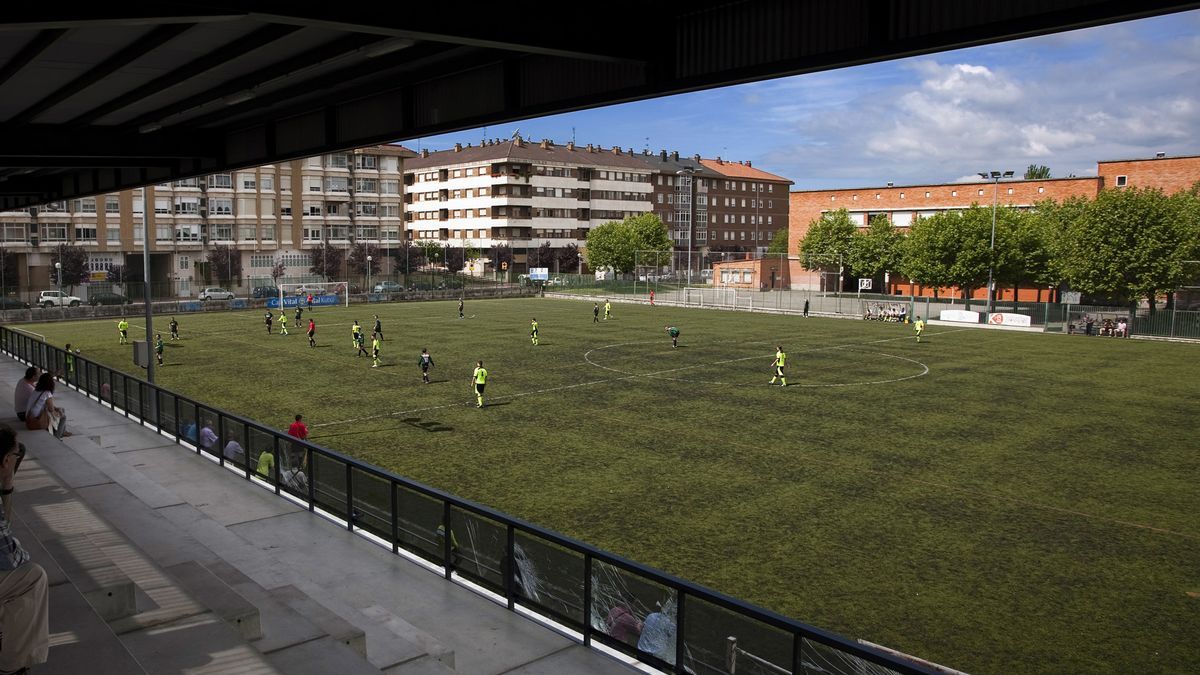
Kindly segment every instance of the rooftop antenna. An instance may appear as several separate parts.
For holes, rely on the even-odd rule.
[[[650,139],[649,137],[645,137],[645,151],[648,155],[649,152],[650,144]]]
[[[571,141],[572,139],[572,144],[575,144],[576,140],[576,130],[574,126],[572,126],[572,134]]]

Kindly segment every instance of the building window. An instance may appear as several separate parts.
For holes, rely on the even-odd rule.
[[[95,243],[97,240],[97,229],[95,224],[75,224],[75,238],[77,242],[86,242]]]
[[[1039,194],[1042,193],[1044,193],[1044,187],[1039,187],[1038,190]]]
[[[106,239],[109,243],[116,244],[120,244],[120,231],[118,227],[108,227],[106,230]]]
[[[200,241],[200,228],[199,224],[179,224],[176,228],[176,240],[183,242],[196,242]]]
[[[83,213],[96,213],[96,199],[93,197],[79,199],[79,211]]]
[[[261,175],[261,189],[264,191],[274,191],[274,175]]]
[[[322,192],[321,179],[322,178],[314,176],[304,176],[302,180],[303,182],[304,191],[309,192]]]
[[[379,180],[368,178],[357,178],[355,187],[356,192],[371,193],[377,193],[379,189]]]
[[[105,212],[108,214],[119,214],[119,198],[115,196],[105,196]]]
[[[957,195],[957,190],[952,190],[951,195],[952,197],[956,197]]]
[[[342,176],[344,177],[327,177],[325,180],[325,192],[348,192],[349,186],[349,178]]]
[[[1122,187],[1127,185],[1127,175],[1118,175],[1116,178],[1116,183],[1115,183],[1117,187]]]
[[[170,213],[171,207],[171,202],[170,198],[162,197],[155,197],[155,206],[154,213],[160,215],[165,215]]]
[[[213,215],[224,215],[226,216],[233,215],[233,199],[222,198],[220,199],[209,199],[210,209],[210,213]]]
[[[199,197],[182,197],[175,199],[174,210],[175,214],[180,215],[199,215]]]
[[[303,216],[317,217],[321,216],[323,212],[323,206],[319,203],[306,202],[303,206]]]
[[[223,173],[221,174],[214,174],[210,176],[210,188],[232,189],[232,175],[228,173]]]
[[[195,188],[199,186],[198,179],[196,178],[189,178],[177,181],[172,185],[177,188]]]
[[[325,155],[325,166],[329,168],[348,168],[348,156],[344,153]]]
[[[257,188],[255,174],[253,173],[239,173],[238,178],[241,189],[246,190],[256,190]]]
[[[1014,191],[1015,190],[1011,187],[1010,187],[1008,188],[1007,189],[1007,194],[1012,195]]]
[[[926,191],[924,195],[926,197],[924,198],[929,198],[931,194],[929,191]]]
[[[190,256],[179,256],[178,260],[179,262],[179,270],[188,270],[190,267]]]
[[[399,181],[395,180],[383,180],[379,182],[380,194],[399,194]]]
[[[905,197],[905,193],[902,192],[898,194],[900,199],[904,199]]]
[[[356,168],[361,169],[377,169],[378,165],[378,156],[372,155],[356,155],[355,158]]]

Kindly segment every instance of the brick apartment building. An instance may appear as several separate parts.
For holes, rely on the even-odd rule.
[[[1059,201],[1072,197],[1095,198],[1101,189],[1131,186],[1158,188],[1169,194],[1189,187],[1200,179],[1200,156],[1167,157],[1161,153],[1154,158],[1099,161],[1095,177],[1027,180],[1023,179],[1001,180],[998,185],[990,181],[960,183],[872,187],[791,192],[789,203],[789,243],[795,254],[795,247],[807,232],[810,224],[824,213],[845,207],[855,225],[865,228],[870,219],[877,215],[887,216],[897,228],[909,228],[915,219],[943,211],[966,208],[974,204],[990,206],[995,198],[1000,205],[1024,209],[1033,208],[1037,202],[1052,199]],[[804,270],[793,260],[791,275],[793,288],[820,288],[820,274]],[[899,294],[932,295],[934,289],[922,287],[892,275],[887,292]],[[1045,301],[1049,293],[1048,289],[1021,289],[1019,300],[1025,301]],[[997,300],[1013,300],[1013,289],[997,287]],[[987,289],[977,289],[973,297],[986,298]]]

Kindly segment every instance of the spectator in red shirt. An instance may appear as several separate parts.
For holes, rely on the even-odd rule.
[[[296,414],[294,422],[290,425],[287,434],[301,440],[307,439],[309,431],[307,426],[302,420],[302,415]]]

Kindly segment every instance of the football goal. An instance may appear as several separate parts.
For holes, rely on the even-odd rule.
[[[300,306],[307,307],[349,305],[349,284],[345,281],[324,282],[286,283],[279,284],[279,297],[267,306],[275,308],[292,308]]]

